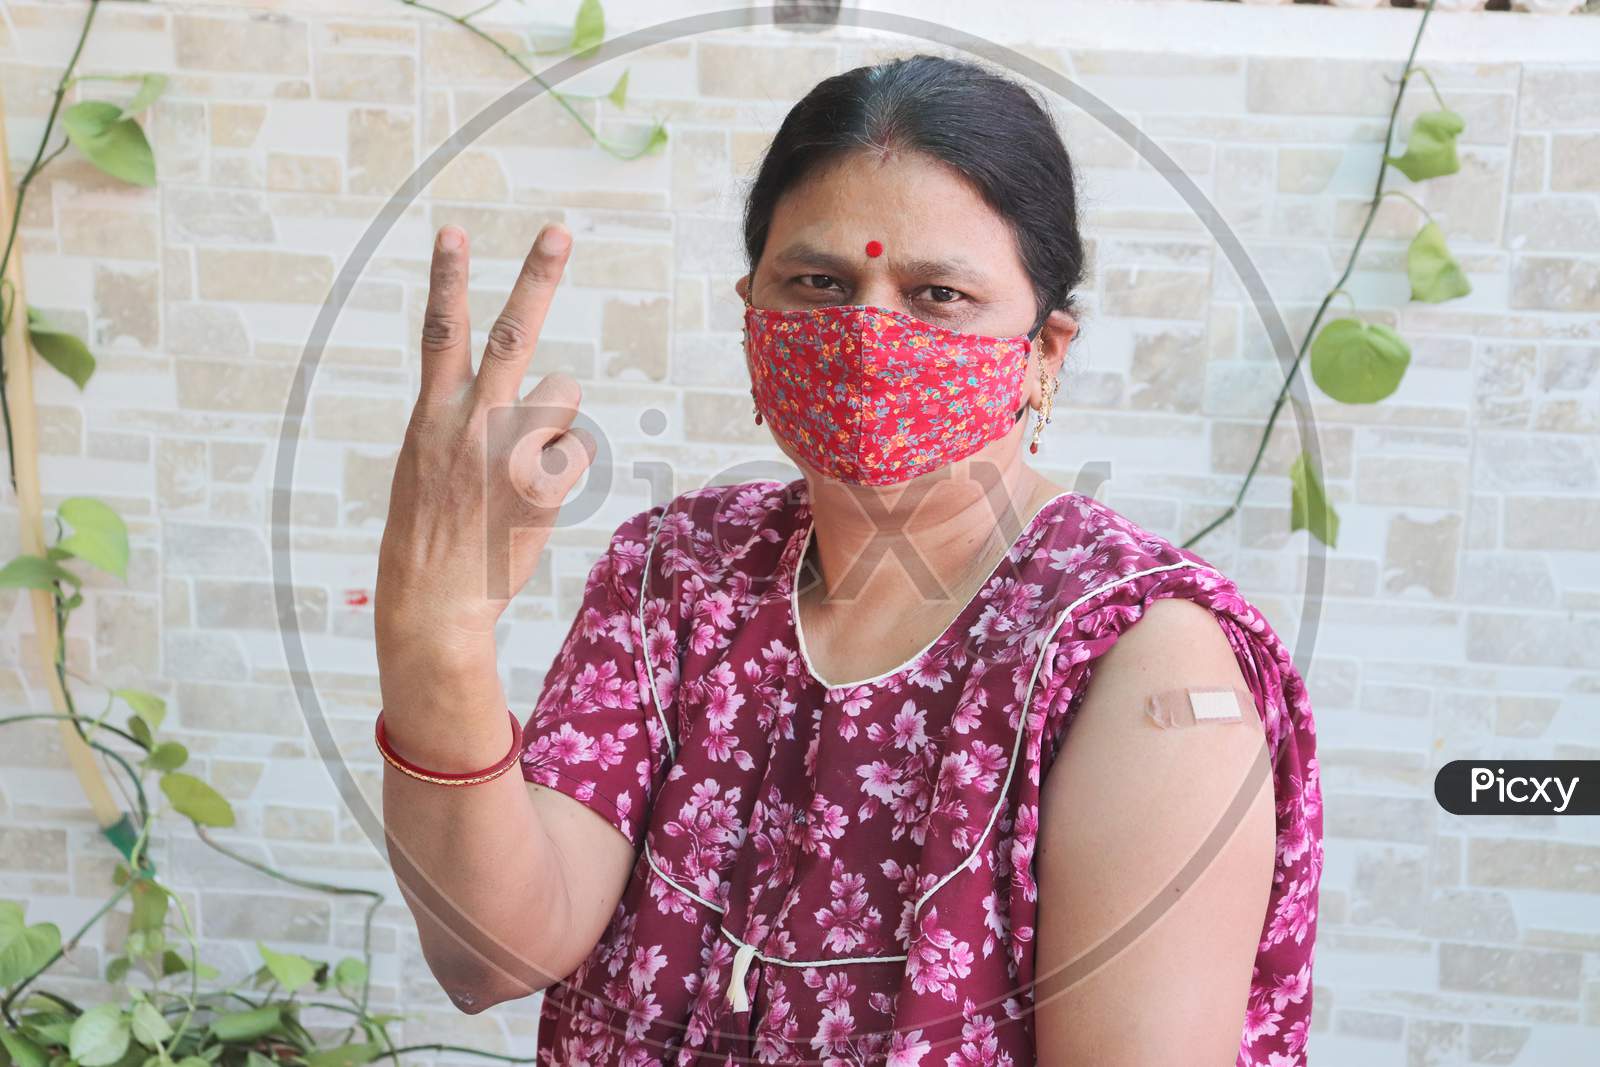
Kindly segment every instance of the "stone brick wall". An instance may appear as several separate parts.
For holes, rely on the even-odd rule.
[[[398,217],[354,282],[305,394],[286,546],[306,664],[338,758],[326,766],[294,693],[273,594],[271,519],[281,425],[315,318],[348,257],[412,169],[519,78],[502,56],[458,27],[386,0],[103,5],[84,72],[163,71],[172,81],[148,120],[161,178],[154,191],[113,185],[68,152],[35,185],[22,226],[29,299],[90,340],[101,367],[85,393],[48,371],[39,378],[46,505],[79,493],[106,498],[129,519],[135,544],[127,584],[95,577],[67,638],[74,671],[98,684],[150,687],[170,700],[172,731],[241,813],[233,847],[292,872],[390,891],[375,942],[378,1004],[410,1013],[404,1037],[530,1051],[535,1002],[461,1016],[437,992],[382,857],[355,814],[378,803],[370,592],[392,461],[416,384],[415,347],[431,232],[451,220],[475,239],[476,322],[490,321],[537,226],[558,217],[576,233],[576,251],[534,363],[575,372],[612,448],[613,490],[584,524],[565,530],[508,616],[500,644],[510,699],[525,713],[575,606],[590,561],[614,523],[651,501],[646,463],[670,464],[677,493],[748,461],[782,458],[751,417],[739,336],[739,197],[764,145],[792,100],[825,74],[926,44],[864,31],[723,33],[656,44],[563,86],[603,94],[629,68],[630,107],[572,100],[606,137],[629,141],[660,115],[671,132],[663,155],[619,163],[548,99],[534,100],[466,148]],[[1344,519],[1321,606],[1304,607],[1307,535],[1287,533],[1292,419],[1275,436],[1242,516],[1196,547],[1231,574],[1311,662],[1326,804],[1327,851],[1312,1049],[1322,1064],[1566,1064],[1600,1043],[1600,820],[1452,817],[1431,798],[1434,771],[1455,757],[1600,757],[1600,19],[1437,13],[1420,56],[1467,125],[1460,173],[1411,189],[1444,224],[1475,292],[1446,306],[1404,305],[1403,247],[1419,220],[1404,201],[1386,204],[1350,291],[1412,342],[1414,362],[1398,394],[1373,407],[1314,402],[1329,492]],[[995,10],[932,0],[888,6],[1012,44],[1100,95],[1176,158],[1243,241],[1294,332],[1342,264],[1369,195],[1393,78],[1408,48],[1417,13],[1211,4],[1017,3]],[[1181,541],[1234,494],[1283,375],[1240,282],[1201,225],[1156,170],[1084,113],[1056,105],[1082,173],[1092,264],[1084,325],[1038,465],[1066,485],[1099,463],[1112,473],[1097,494],[1149,528]],[[0,740],[0,893],[69,928],[89,915],[106,889],[113,854],[95,831],[52,728],[9,728]],[[358,949],[362,903],[293,891],[223,859],[176,825],[154,855],[197,919],[210,961],[230,976],[253,964],[255,938],[327,959]],[[0,69],[14,174],[31,154],[82,5],[13,1],[0,10]],[[45,707],[26,601],[4,592],[0,707]],[[614,33],[662,17],[653,4],[612,0]],[[67,972],[91,979],[105,959],[97,936],[74,951]],[[5,499],[0,548],[15,552],[15,503]],[[531,20],[540,8],[505,4],[504,18]],[[498,22],[514,47],[529,23]],[[1405,114],[1431,104],[1417,82]],[[564,35],[570,3],[544,28]]]

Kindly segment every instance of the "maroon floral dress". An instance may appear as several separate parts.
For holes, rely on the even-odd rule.
[[[584,599],[526,726],[523,777],[572,796],[609,820],[638,850],[637,863],[613,918],[589,958],[543,997],[537,1056],[544,1065],[787,1063],[925,1065],[1033,1065],[1032,991],[1037,894],[1033,865],[1041,786],[1098,659],[1155,599],[1181,595],[1209,607],[1227,635],[1262,716],[1273,760],[1277,829],[1276,867],[1241,1033],[1238,1067],[1305,1064],[1322,848],[1322,822],[1314,727],[1307,691],[1285,645],[1230,580],[1197,555],[1148,532],[1092,497],[1066,491],[1023,522],[1009,552],[949,628],[906,664],[878,677],[835,687],[811,670],[794,612],[795,581],[813,533],[804,479],[706,488],[638,513],[621,524],[589,576]]]

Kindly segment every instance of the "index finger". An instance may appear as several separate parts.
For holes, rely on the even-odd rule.
[[[421,401],[428,402],[439,400],[464,383],[471,375],[470,328],[468,306],[468,243],[466,233],[458,227],[446,225],[436,235],[430,271],[430,280],[421,332]]]
[[[524,262],[500,315],[490,329],[475,388],[484,398],[509,403],[515,401],[571,246],[571,234],[559,223],[553,222],[542,228]]]

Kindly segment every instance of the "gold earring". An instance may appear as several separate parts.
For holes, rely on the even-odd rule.
[[[1030,454],[1037,454],[1039,446],[1039,438],[1044,426],[1051,420],[1054,392],[1059,386],[1059,379],[1052,375],[1047,379],[1044,367],[1041,362],[1039,375],[1043,400],[1041,408],[1037,413],[1032,440],[1030,444]]]

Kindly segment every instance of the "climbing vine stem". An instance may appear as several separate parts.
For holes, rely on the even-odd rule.
[[[1308,353],[1312,351],[1316,384],[1339,400],[1367,403],[1382,397],[1360,394],[1349,384],[1370,371],[1377,359],[1382,361],[1381,378],[1392,378],[1390,389],[1397,385],[1411,351],[1395,336],[1381,347],[1362,331],[1343,329],[1326,333],[1324,373],[1318,377],[1315,354],[1324,317],[1337,295],[1349,297],[1346,288],[1386,194],[1385,184],[1391,165],[1412,178],[1432,178],[1458,170],[1453,140],[1461,131],[1461,118],[1446,108],[1433,77],[1415,61],[1435,0],[1426,1],[1395,89],[1370,200],[1342,272],[1319,303],[1269,412],[1256,449],[1232,503],[1182,543],[1187,550],[1238,513],[1264,458],[1275,426]],[[1292,473],[1294,499],[1290,526],[1304,526],[1330,545],[1339,523],[1315,478],[1315,467],[1304,450]],[[1418,118],[1404,158],[1389,155],[1407,84],[1421,73],[1441,109]],[[1468,288],[1457,269],[1447,290],[1427,290],[1419,296],[1413,284],[1413,299],[1450,299]],[[1427,216],[1427,208],[1399,190],[1387,190],[1387,194],[1403,196]],[[1445,250],[1438,269],[1457,267]],[[1329,325],[1359,322],[1352,317]]]

